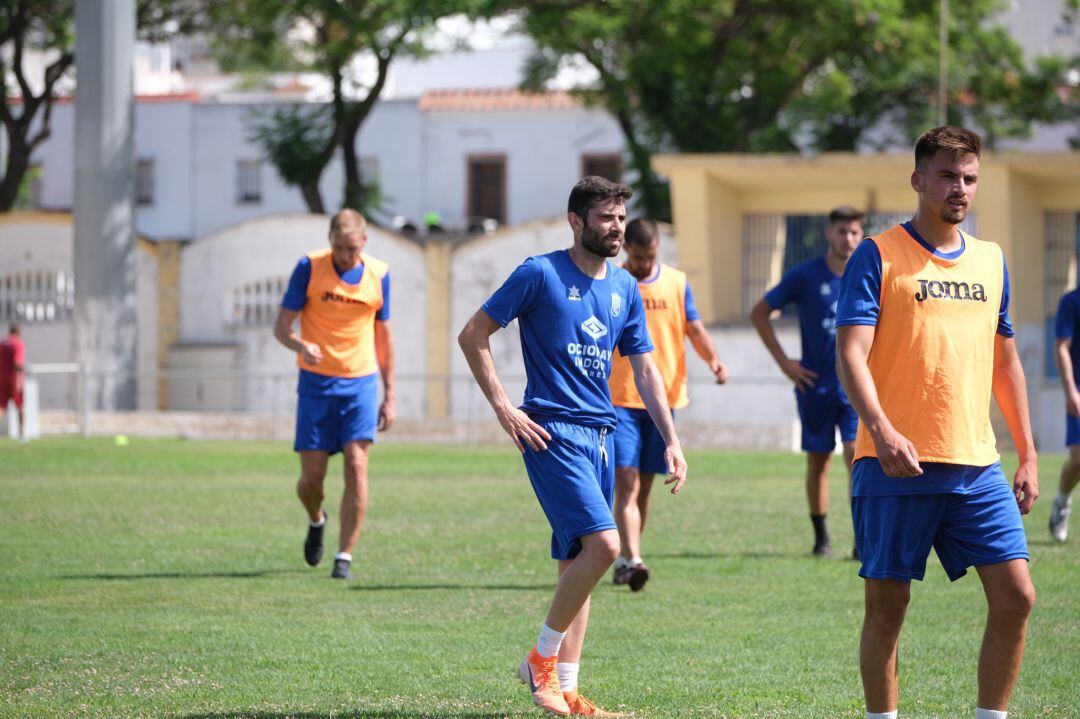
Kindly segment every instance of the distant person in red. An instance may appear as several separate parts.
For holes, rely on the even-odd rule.
[[[11,323],[9,330],[9,335],[0,342],[0,414],[6,413],[9,401],[14,401],[18,415],[19,425],[19,437],[25,439],[23,406],[25,351],[18,323]]]

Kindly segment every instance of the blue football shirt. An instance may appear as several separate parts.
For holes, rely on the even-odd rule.
[[[616,417],[611,401],[608,382],[613,351],[617,347],[624,356],[652,352],[653,346],[648,334],[643,306],[635,277],[608,261],[604,279],[594,279],[582,273],[565,250],[527,258],[481,308],[502,327],[517,318],[527,378],[523,411],[590,426],[615,427]]]
[[[791,302],[797,306],[802,350],[800,364],[819,375],[814,386],[820,390],[834,390],[842,392],[835,368],[835,321],[841,278],[831,271],[823,256],[802,263],[785,273],[780,283],[766,293],[764,299],[771,309],[780,309]]]
[[[1080,332],[1080,287],[1062,295],[1055,318],[1055,335],[1058,340],[1067,339],[1071,341],[1069,350],[1076,384],[1080,389],[1080,343],[1077,336]]]

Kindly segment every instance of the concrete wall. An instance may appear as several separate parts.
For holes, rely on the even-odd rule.
[[[70,276],[72,272],[73,240],[71,216],[64,214],[26,213],[0,214],[0,277],[23,272],[65,272]],[[152,374],[156,367],[157,335],[156,310],[157,271],[155,246],[143,239],[136,243],[136,300],[139,306],[137,331],[136,372],[143,375]],[[54,320],[38,321],[24,321],[22,330],[27,349],[27,361],[30,365],[74,362],[72,320],[62,317]],[[76,400],[74,378],[68,375],[43,375],[39,380],[40,391],[39,400],[42,408],[73,407]],[[138,408],[147,409],[156,407],[157,389],[153,382],[138,383],[137,394]]]

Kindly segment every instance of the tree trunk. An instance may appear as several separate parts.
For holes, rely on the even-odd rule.
[[[343,205],[365,213],[368,209],[366,205],[367,200],[356,149],[356,141],[363,118],[357,116],[350,119],[343,129],[342,136],[342,148],[345,176]]]
[[[9,135],[8,140],[9,146],[8,151],[7,164],[3,178],[0,182],[0,213],[10,212],[18,198],[19,190],[30,164],[31,147],[27,142],[24,134],[16,132]]]
[[[308,208],[309,212],[317,214],[325,214],[325,208],[318,185],[318,178],[314,182],[300,184],[300,190],[303,198]]]

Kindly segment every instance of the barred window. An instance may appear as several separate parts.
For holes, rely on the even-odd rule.
[[[255,281],[236,288],[231,293],[231,298],[228,302],[229,314],[226,318],[227,323],[234,326],[248,326],[267,325],[273,323],[276,317],[288,284],[288,278],[283,276]]]
[[[0,275],[0,322],[44,323],[70,319],[74,309],[74,285],[72,273],[63,271],[36,271],[32,270]]]
[[[237,204],[261,204],[261,161],[242,159],[237,161]]]

